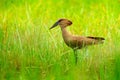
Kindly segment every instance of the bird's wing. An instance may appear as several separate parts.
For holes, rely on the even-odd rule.
[[[87,37],[84,37],[80,36],[82,37],[76,36],[74,36],[74,38],[72,42],[74,43],[74,45],[80,46],[80,47],[84,45],[84,46],[96,44],[103,43],[104,38],[98,37],[89,37],[91,36]]]
[[[105,40],[105,38],[101,37],[97,37],[87,36],[87,38],[98,40]]]

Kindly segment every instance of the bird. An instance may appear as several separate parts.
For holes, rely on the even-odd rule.
[[[75,63],[77,64],[78,58],[76,51],[76,50],[81,49],[90,45],[100,44],[104,43],[105,38],[101,37],[86,36],[81,36],[72,34],[68,31],[67,30],[66,28],[71,25],[72,25],[72,21],[64,18],[60,19],[56,22],[49,28],[50,30],[55,27],[59,25],[61,29],[62,33],[62,36],[64,41],[67,46],[72,48],[74,52],[75,59]]]

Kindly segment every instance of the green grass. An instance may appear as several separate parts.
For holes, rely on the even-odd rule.
[[[120,0],[112,0],[114,1],[106,0],[68,0],[47,0],[49,1],[41,0],[4,0],[0,2],[0,80],[120,80],[120,37]],[[56,29],[48,30],[53,24],[55,22],[61,18],[65,18],[69,19],[73,21],[73,25],[67,28],[69,31],[74,34],[88,36],[88,35],[95,36],[101,36],[106,38],[105,43],[101,45],[92,46],[87,48],[87,50],[84,49],[78,50],[78,57],[79,57],[77,66],[74,62],[74,55],[72,49],[66,46],[63,40],[61,35],[61,31],[59,27],[54,28]]]

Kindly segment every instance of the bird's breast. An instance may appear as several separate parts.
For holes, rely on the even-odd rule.
[[[79,42],[72,37],[67,37],[69,38],[64,37],[66,38],[63,38],[65,43],[66,43],[66,45],[74,49],[75,48],[80,48],[78,49],[82,48],[83,45],[81,44],[80,46]]]

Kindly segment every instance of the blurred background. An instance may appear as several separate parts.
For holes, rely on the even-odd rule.
[[[42,0],[2,0],[0,3],[0,74],[0,80],[120,80],[120,40],[119,42],[120,36],[120,0],[63,0],[46,0],[48,1]],[[105,43],[101,45],[91,46],[86,49],[82,49],[77,51],[78,55],[78,63],[79,64],[75,65],[74,60],[74,54],[71,48],[67,47],[64,42],[62,38],[61,31],[59,26],[51,30],[48,29],[58,20],[62,18],[66,18],[72,21],[74,23],[70,27],[66,28],[73,34],[85,36],[100,36],[105,38]]]

